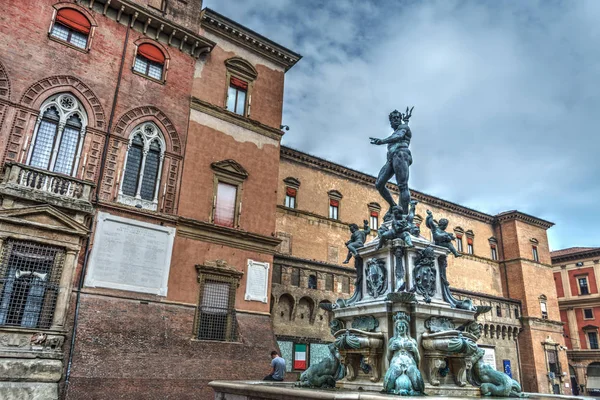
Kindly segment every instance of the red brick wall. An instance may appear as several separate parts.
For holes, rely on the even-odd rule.
[[[571,294],[574,296],[579,296],[579,287],[577,277],[587,275],[588,286],[590,294],[594,294],[598,292],[595,275],[593,267],[588,267],[568,271],[569,278],[569,282],[571,289]]]
[[[250,119],[258,121],[266,125],[279,129],[281,124],[283,101],[284,72],[259,64],[253,64],[258,73],[258,78],[252,83]],[[199,61],[197,77],[194,82],[193,96],[220,107],[224,107],[225,103],[228,84],[226,80],[227,70],[225,63],[228,59],[238,55],[233,52],[225,50],[218,44],[207,57],[205,61]]]
[[[155,303],[144,304],[139,301],[89,295],[84,294],[81,299],[81,310],[78,333],[69,388],[68,399],[101,399],[160,400],[167,399],[188,400],[207,400],[215,398],[213,392],[206,384],[212,380],[261,379],[270,372],[270,351],[276,349],[270,316],[237,313],[241,343],[230,343],[192,340],[192,333],[195,308]]]
[[[561,310],[560,313],[560,321],[564,323],[563,328],[564,328],[565,340],[565,345],[570,349],[572,349],[572,346],[571,335],[568,323],[567,311],[565,310]]]
[[[555,272],[554,275],[554,283],[555,281],[557,295],[559,298],[564,297],[564,290],[562,281],[561,274],[560,272]]]
[[[237,161],[248,173],[248,178],[243,182],[242,195],[242,211],[240,219],[240,228],[244,230],[270,236],[274,233],[277,183],[279,164],[279,147],[277,141],[265,138],[256,133],[246,132],[252,139],[246,140],[222,132],[193,121],[193,115],[190,124],[190,137],[188,143],[188,153],[184,168],[179,210],[180,215],[208,222],[212,213],[214,173],[210,163],[231,159]],[[256,145],[264,140],[271,144]],[[229,123],[223,122],[225,130]]]

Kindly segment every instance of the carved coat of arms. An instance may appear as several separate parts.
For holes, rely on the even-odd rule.
[[[437,275],[435,267],[435,255],[433,250],[430,246],[419,252],[414,269],[414,290],[423,296],[426,303],[429,303],[436,292],[436,281]]]
[[[367,290],[368,294],[374,298],[376,298],[383,294],[386,290],[387,286],[387,272],[385,268],[385,260],[381,259],[371,259],[367,262],[366,275],[366,280]]]

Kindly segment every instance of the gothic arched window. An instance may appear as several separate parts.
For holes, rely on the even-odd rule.
[[[43,103],[40,112],[34,131],[27,162],[32,166],[67,175],[76,176],[87,123],[87,116],[82,106],[75,97],[67,93],[63,93],[52,96]]]
[[[124,169],[118,197],[118,201],[125,204],[156,211],[158,203],[158,195],[165,149],[165,142],[159,129],[153,122],[146,122],[135,128],[130,136],[128,149],[124,164]]]

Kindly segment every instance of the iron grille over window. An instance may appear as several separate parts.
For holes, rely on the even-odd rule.
[[[274,264],[273,266],[272,279],[272,283],[281,284],[281,266],[277,264]]]
[[[293,268],[291,274],[291,285],[299,287],[300,285],[300,270],[297,268]]]
[[[325,281],[325,289],[331,291],[333,291],[333,285],[334,287],[333,280],[333,275],[331,274],[326,274]]]
[[[207,278],[204,282],[201,301],[199,306],[198,331],[198,339],[206,340],[227,341],[235,341],[237,338],[237,327],[235,313],[235,309],[233,308],[231,290],[232,284],[228,282],[214,281]]]
[[[8,239],[2,249],[0,271],[0,325],[17,326],[31,328],[47,328],[51,327],[57,297],[64,258],[64,250],[60,248],[31,242]]]

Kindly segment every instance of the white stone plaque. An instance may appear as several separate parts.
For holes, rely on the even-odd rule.
[[[268,277],[269,275],[269,263],[250,260],[248,260],[248,265],[246,277],[246,289],[245,300],[252,301],[259,301],[267,304]]]
[[[480,346],[482,345],[478,346],[485,351],[484,352],[483,359],[484,363],[488,364],[497,371],[496,364],[495,347],[490,347]]]
[[[104,287],[166,296],[175,229],[115,216],[104,212],[99,212],[89,266],[84,285],[91,287]]]

